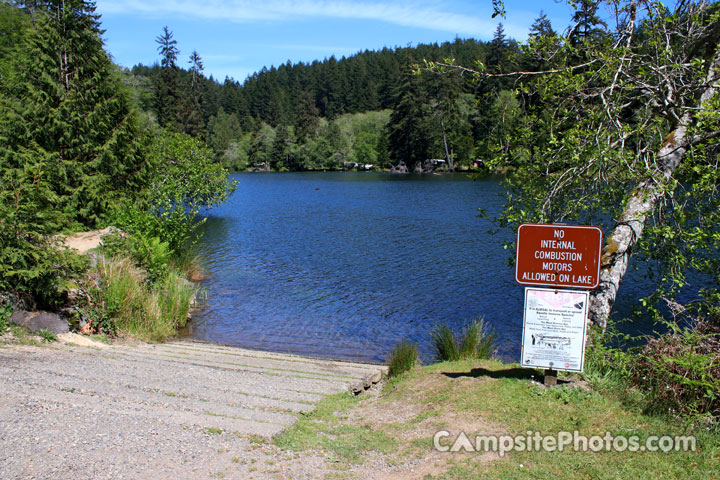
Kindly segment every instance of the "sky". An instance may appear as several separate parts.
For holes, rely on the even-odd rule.
[[[265,67],[324,59],[334,55],[339,59],[367,49],[374,50],[437,42],[452,41],[457,37],[490,41],[499,21],[503,23],[506,35],[520,41],[526,41],[529,28],[542,9],[556,30],[563,31],[570,22],[571,10],[565,1],[553,0],[505,0],[507,18],[492,18],[492,0],[437,0],[433,1],[377,0],[337,1],[313,0],[96,0],[97,11],[101,16],[105,44],[114,61],[121,66],[130,67],[139,63],[150,65],[159,61],[156,39],[166,25],[178,42],[180,66],[187,68],[190,55],[195,49],[203,60],[206,75],[222,82],[227,76],[243,83],[247,76]]]

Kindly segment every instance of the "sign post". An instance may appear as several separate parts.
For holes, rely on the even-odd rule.
[[[521,362],[526,367],[545,368],[545,384],[552,387],[557,383],[556,371],[583,372],[586,328],[589,299],[589,290],[599,286],[602,240],[602,230],[598,227],[543,224],[522,224],[518,227],[515,280],[520,284],[555,288],[526,288],[525,292]],[[585,290],[558,290],[562,287]]]

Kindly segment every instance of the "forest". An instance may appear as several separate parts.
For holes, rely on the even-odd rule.
[[[545,65],[524,55],[516,41],[506,36],[502,24],[498,25],[491,42],[456,38],[454,42],[361,52],[346,58],[273,66],[263,69],[240,82],[227,77],[223,82],[204,76],[201,55],[194,50],[184,62],[171,30],[166,27],[156,41],[161,56],[153,66],[138,65],[123,71],[124,81],[134,89],[139,107],[162,126],[204,139],[220,162],[233,170],[262,169],[280,171],[335,170],[368,166],[381,170],[403,163],[409,171],[442,168],[452,170],[476,167],[475,160],[491,158],[502,143],[502,133],[495,128],[500,118],[519,106],[510,82],[495,82],[486,92],[460,71],[440,74],[419,68],[427,62],[453,59],[459,65],[471,67],[480,59],[497,72],[528,68],[542,69]],[[541,13],[531,29],[531,36],[556,35],[547,17]]]

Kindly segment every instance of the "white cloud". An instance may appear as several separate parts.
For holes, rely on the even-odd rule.
[[[267,21],[288,21],[318,17],[345,19],[360,19],[381,21],[396,25],[437,30],[461,35],[476,36],[494,30],[495,23],[485,11],[483,18],[452,11],[443,2],[413,3],[393,1],[347,1],[302,0],[298,1],[278,0],[253,1],[243,0],[207,0],[203,1],[181,0],[99,0],[99,10],[104,14],[114,14],[182,15],[210,20],[224,20],[238,22]]]

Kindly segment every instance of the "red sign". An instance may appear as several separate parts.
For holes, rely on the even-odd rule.
[[[593,289],[598,287],[603,233],[599,227],[543,224],[521,224],[518,228],[516,262],[516,281],[521,284]]]

